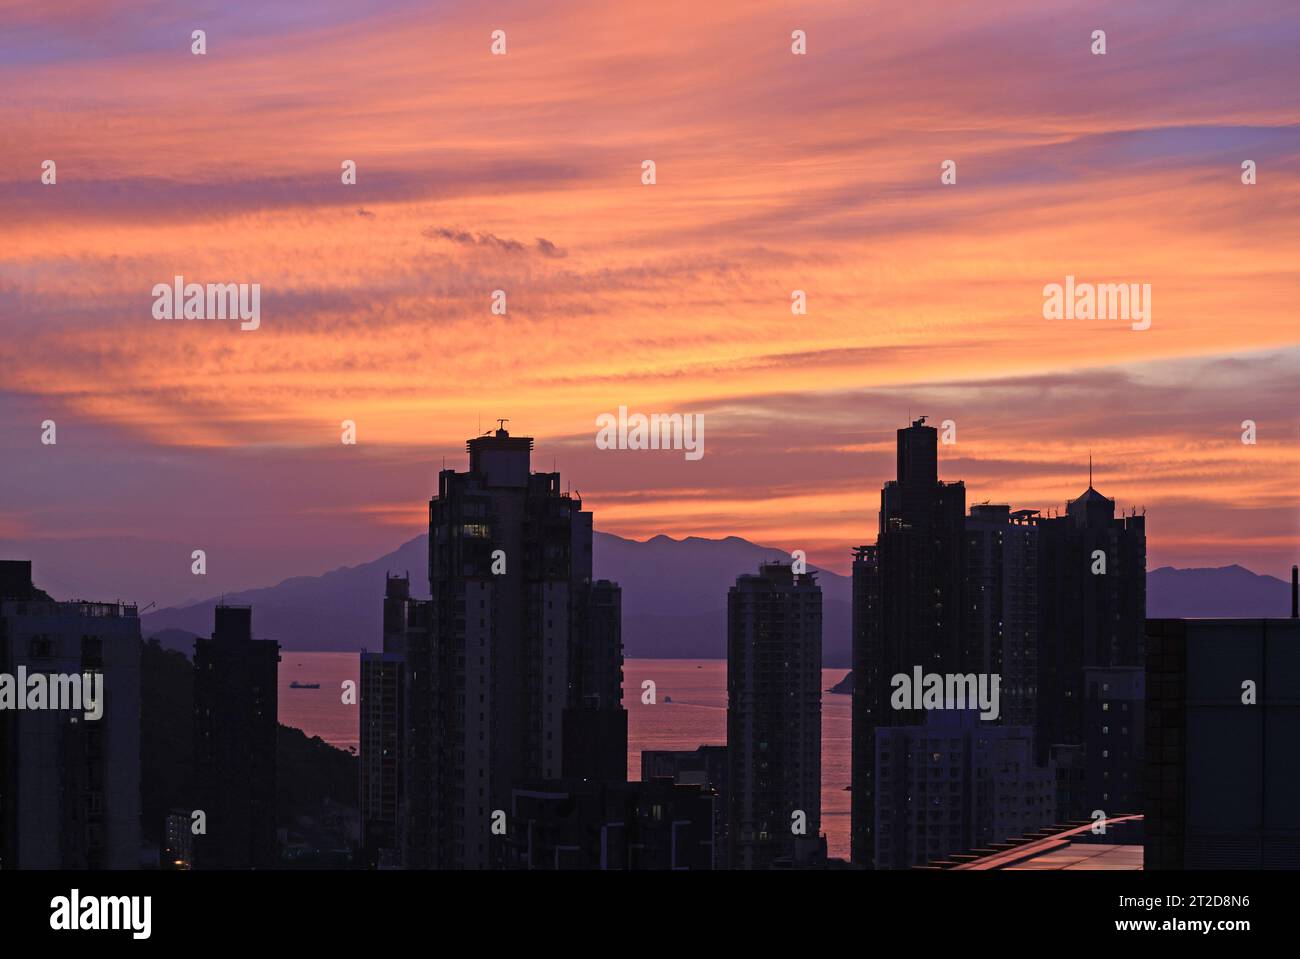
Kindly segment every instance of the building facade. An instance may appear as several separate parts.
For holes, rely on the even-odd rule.
[[[1021,835],[1054,823],[1056,815],[1054,770],[1035,761],[1032,728],[982,723],[976,711],[943,710],[929,713],[923,725],[877,729],[877,802],[874,861],[876,868],[908,868]]]
[[[821,648],[822,598],[813,573],[795,574],[788,563],[764,564],[757,575],[741,575],[728,594],[728,692],[727,737],[728,777],[728,858],[731,868],[767,868],[781,861],[796,862],[814,854],[820,838],[821,740]]]
[[[926,673],[968,672],[978,660],[972,638],[963,625],[966,493],[964,483],[938,480],[938,431],[920,418],[897,432],[896,478],[883,486],[876,545],[857,549],[853,566],[853,661],[855,678],[852,714],[852,798],[851,861],[864,866],[873,866],[876,822],[875,733],[881,727],[922,724],[923,716],[913,709],[895,710],[890,707],[891,677],[920,665]]]
[[[399,810],[403,793],[406,672],[405,668],[408,637],[427,635],[430,603],[410,598],[409,576],[387,576],[384,605],[382,653],[361,653],[359,698],[360,818],[362,857],[368,867],[399,858]]]
[[[1125,667],[1142,670],[1146,596],[1146,551],[1145,516],[1116,516],[1115,502],[1090,487],[1079,497],[1068,504],[1065,516],[1039,518],[1039,619],[1037,747],[1040,759],[1045,759],[1056,745],[1084,745],[1086,755],[1109,748],[1085,722],[1087,706],[1086,674],[1087,670]],[[1062,818],[1086,818],[1092,815],[1088,803],[1103,790],[1100,784],[1088,782],[1083,805],[1060,809]]]
[[[140,719],[141,633],[135,605],[80,601],[58,602],[33,585],[30,561],[0,561],[0,701],[0,868],[63,869],[136,869],[140,861]],[[38,676],[46,686],[40,699],[32,698]],[[25,697],[24,708],[18,708],[17,697]]]
[[[1296,744],[1300,728],[1300,619],[1263,619],[1149,620],[1146,627],[1146,757],[1145,868],[1149,870],[1216,869],[1300,869],[1300,772]]]
[[[560,780],[520,784],[513,789],[509,820],[508,863],[512,868],[539,870],[706,870],[714,868],[712,821],[717,797],[709,790],[657,780],[650,782],[613,782]]]
[[[693,750],[644,750],[641,754],[641,782],[665,780],[677,785],[695,786],[712,792],[715,798],[713,817],[713,869],[728,869],[727,815],[729,806],[727,746],[723,745],[702,745]]]
[[[1011,726],[1035,726],[1037,713],[1038,593],[1038,548],[1037,511],[1025,510],[1011,511],[1009,505],[973,505],[965,523],[965,607],[962,620],[968,636],[967,647],[980,663],[979,671],[1000,676],[1000,723]]]
[[[275,641],[252,639],[252,607],[218,605],[215,610],[215,629],[210,639],[196,638],[194,662],[194,766],[198,808],[204,813],[205,829],[195,837],[194,852],[196,868],[239,869],[266,869],[278,863],[277,831],[278,645]]]
[[[531,471],[532,438],[511,436],[504,428],[468,441],[469,470],[441,470],[438,493],[429,506],[430,613],[427,634],[407,638],[407,746],[402,837],[404,865],[419,867],[486,868],[508,864],[508,842],[492,825],[510,807],[515,783],[566,777],[626,779],[626,714],[621,706],[622,662],[619,591],[615,583],[592,583],[592,516],[577,497],[561,491],[559,474]]]
[[[1141,812],[1143,808],[1145,781],[1145,674],[1143,669],[1134,667],[1102,667],[1086,669],[1084,677],[1085,801],[1088,818],[1094,818],[1099,810],[1109,816]]]

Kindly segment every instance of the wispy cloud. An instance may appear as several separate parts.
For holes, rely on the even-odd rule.
[[[870,537],[894,429],[912,412],[957,420],[961,440],[944,462],[978,496],[1047,507],[1072,494],[1089,448],[1124,503],[1152,508],[1153,558],[1281,567],[1295,523],[1297,254],[1300,250],[1300,18],[1288,1],[1188,8],[1180,2],[910,4],[900,7],[672,2],[614,10],[594,0],[494,7],[510,53],[494,58],[482,13],[474,4],[235,3],[9,3],[0,44],[1,122],[7,134],[0,189],[7,241],[0,251],[0,369],[4,369],[5,528],[38,539],[125,528],[160,537],[182,516],[191,537],[289,544],[274,554],[284,573],[390,539],[403,501],[427,498],[435,457],[460,455],[481,414],[538,436],[607,527],[629,533],[730,533],[819,544],[824,564],[842,566],[844,546]],[[595,415],[622,405],[706,413],[710,450],[703,461],[598,454],[588,442]],[[1152,284],[1153,327],[1043,321],[1041,289],[1067,276]],[[196,282],[261,283],[263,328],[151,318],[151,288],[178,274]],[[57,449],[33,449],[34,425],[54,416],[64,438]],[[357,420],[362,442],[349,460],[336,446],[341,420]],[[1091,57],[1087,40],[1098,26],[1108,30],[1109,54]],[[1261,424],[1257,448],[1233,438],[1245,418]],[[808,31],[809,55],[790,55],[792,27]],[[208,31],[208,54],[189,53],[192,29]],[[939,184],[940,162],[956,161],[958,185]],[[1245,159],[1259,164],[1257,186],[1239,183]],[[58,185],[39,183],[44,160],[57,161]],[[639,181],[645,159],[658,164],[653,188]],[[790,312],[794,290],[807,294],[807,315]],[[343,161],[357,163],[356,185],[340,182]],[[494,290],[508,294],[508,312],[491,312]],[[1241,555],[1218,555],[1239,534]]]

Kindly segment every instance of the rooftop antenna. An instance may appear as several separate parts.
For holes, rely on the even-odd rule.
[[[508,418],[498,418],[497,421],[499,425],[500,430],[504,431],[504,423],[509,421]]]

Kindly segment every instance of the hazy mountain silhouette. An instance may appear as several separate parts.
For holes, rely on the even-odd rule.
[[[596,575],[619,582],[623,592],[623,634],[626,657],[726,658],[726,596],[739,574],[756,572],[763,561],[791,561],[788,552],[764,547],[735,536],[717,540],[693,537],[677,540],[661,535],[641,543],[598,531],[593,549]],[[823,661],[826,666],[850,665],[851,659],[849,642],[851,579],[820,569],[816,578],[823,591]]]
[[[293,577],[271,587],[227,593],[221,598],[228,604],[253,606],[253,630],[256,637],[277,640],[286,650],[356,651],[364,647],[375,651],[382,647],[382,609],[386,572],[410,573],[413,595],[427,596],[427,533],[407,542],[394,551],[369,563],[338,569],[317,577]],[[142,617],[142,629],[146,637],[157,636],[162,646],[192,653],[194,635],[211,635],[217,598],[213,597],[193,604],[163,608]]]
[[[1236,564],[1224,567],[1178,569],[1171,566],[1148,571],[1148,618],[1201,618],[1210,617],[1247,618],[1282,618],[1290,616],[1290,584],[1275,577],[1257,574]]]
[[[789,559],[788,554],[735,537],[720,539],[655,537],[643,543],[596,531],[593,549],[596,575],[619,582],[623,591],[623,637],[626,657],[723,658],[726,654],[726,594],[738,574],[756,571],[763,560]],[[413,595],[427,596],[427,535],[419,535],[378,560],[312,577],[294,577],[271,587],[225,594],[227,604],[252,604],[255,635],[278,640],[288,650],[352,651],[381,648],[382,600],[386,572],[410,572]],[[1182,570],[1166,566],[1148,573],[1149,616],[1289,616],[1289,583],[1235,566]],[[823,662],[826,667],[849,667],[851,579],[821,569],[817,579],[823,590]],[[163,646],[192,652],[193,636],[211,634],[215,598],[183,606],[161,609],[142,618],[145,636],[158,636]]]
[[[593,548],[596,577],[618,581],[623,589],[623,623],[625,654],[629,657],[688,658],[726,657],[725,612],[727,590],[740,573],[755,572],[763,560],[790,559],[788,554],[735,537],[718,540],[690,537],[678,541],[662,535],[641,543],[596,531]],[[419,535],[380,559],[313,577],[294,577],[271,587],[224,594],[225,603],[253,605],[253,625],[256,636],[278,640],[286,649],[350,651],[381,648],[382,602],[386,572],[410,573],[413,596],[427,596],[427,535]],[[161,609],[145,615],[142,623],[146,636],[157,636],[164,646],[190,652],[194,636],[211,634],[216,597],[192,604]],[[817,576],[824,593],[824,659],[828,666],[848,665],[849,579],[821,570]]]

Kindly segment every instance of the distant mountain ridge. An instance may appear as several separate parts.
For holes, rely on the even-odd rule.
[[[639,542],[597,530],[593,545],[595,576],[620,583],[623,595],[623,636],[625,655],[630,658],[726,658],[726,594],[738,575],[756,571],[763,561],[790,560],[788,553],[737,537],[676,539],[663,535]],[[382,603],[386,573],[409,572],[414,596],[427,596],[427,535],[418,535],[379,559],[312,577],[294,577],[270,587],[225,594],[224,602],[253,606],[255,635],[278,640],[286,650],[354,651],[379,648],[382,641]],[[1219,568],[1187,569],[1164,567],[1148,572],[1148,615],[1152,617],[1280,617],[1289,615],[1289,583],[1233,565]],[[824,570],[816,570],[823,593],[823,662],[826,667],[850,666],[851,578]],[[192,653],[193,636],[211,634],[216,597],[195,603],[161,609],[143,616],[144,635],[157,637],[164,646]]]
[[[1272,576],[1257,574],[1239,565],[1234,564],[1226,567],[1181,569],[1172,567],[1161,567],[1148,572],[1148,618],[1282,618],[1290,616],[1290,583]]]

